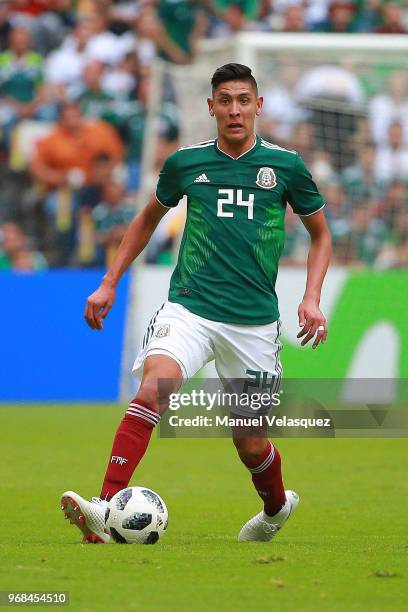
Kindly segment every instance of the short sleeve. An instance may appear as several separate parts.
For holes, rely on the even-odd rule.
[[[324,207],[325,203],[321,194],[320,194],[311,174],[305,164],[301,156],[296,153],[296,157],[290,181],[287,190],[287,199],[293,210],[297,214],[303,216],[311,215]]]
[[[156,191],[156,199],[164,206],[170,208],[176,207],[179,202],[184,195],[180,184],[179,175],[179,170],[177,164],[177,152],[169,156],[166,160],[159,175]]]

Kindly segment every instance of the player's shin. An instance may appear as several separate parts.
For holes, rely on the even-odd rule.
[[[108,465],[101,491],[100,498],[108,500],[120,490],[127,487],[134,471],[144,455],[148,446],[154,426],[158,423],[160,416],[157,411],[136,397],[129,406],[116,432]]]
[[[244,455],[240,455],[243,462],[252,474],[252,481],[257,492],[264,502],[264,510],[267,515],[272,516],[279,512],[285,503],[286,499],[281,470],[281,458],[277,449],[268,441],[263,451],[256,460],[247,460]]]

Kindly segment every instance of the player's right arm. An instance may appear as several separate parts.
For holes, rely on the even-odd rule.
[[[139,254],[144,250],[160,220],[168,210],[153,196],[147,205],[133,220],[126,231],[114,260],[104,277],[98,289],[90,295],[87,301],[85,313],[85,318],[89,326],[93,329],[103,329],[103,322],[114,302],[116,286],[125,271]]]

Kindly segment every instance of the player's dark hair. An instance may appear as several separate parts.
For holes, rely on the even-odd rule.
[[[228,63],[216,69],[211,80],[212,91],[214,92],[220,84],[230,81],[246,81],[251,84],[257,94],[258,90],[257,83],[249,67],[238,63]]]

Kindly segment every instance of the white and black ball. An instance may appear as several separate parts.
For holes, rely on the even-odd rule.
[[[137,543],[142,544],[155,544],[167,529],[168,521],[168,511],[163,499],[155,492],[145,487],[136,486],[124,489],[115,494],[110,501],[105,514],[106,528],[114,542],[129,544]]]

